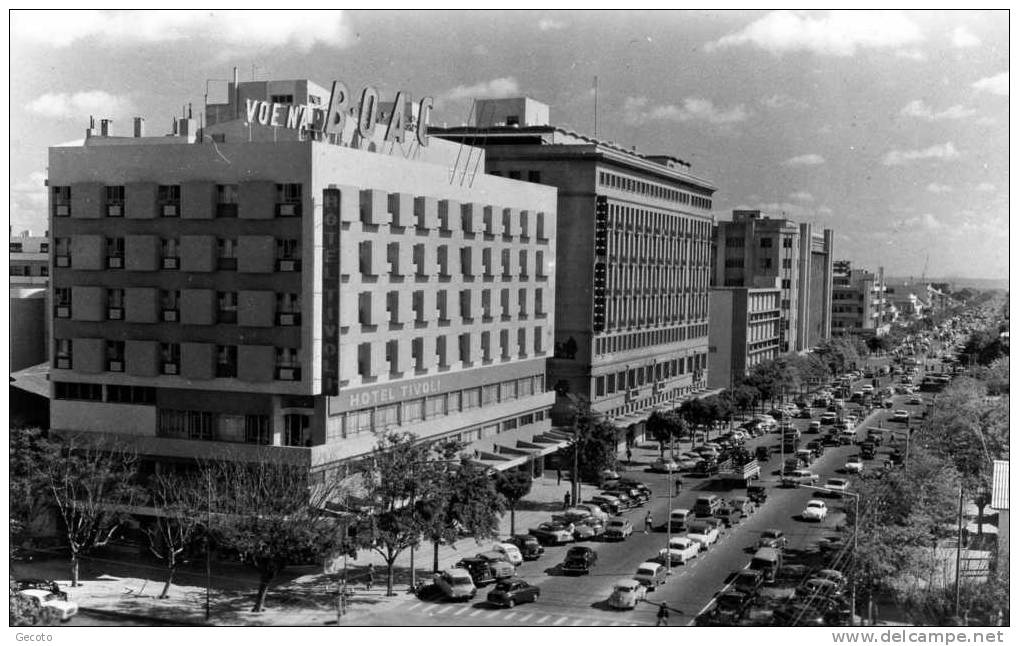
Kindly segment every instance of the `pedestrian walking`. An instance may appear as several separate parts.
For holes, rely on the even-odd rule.
[[[374,564],[369,563],[367,573],[367,577],[366,590],[371,590],[374,584],[375,575]]]
[[[572,497],[570,492],[567,492],[564,496],[564,510],[567,509],[571,506]]]
[[[645,520],[644,534],[648,534],[653,524],[653,518],[652,514],[649,509],[645,517],[644,522]]]
[[[657,621],[656,626],[668,626],[669,610],[667,604],[663,603],[659,608],[657,615]]]
[[[626,451],[626,455],[627,463],[631,463],[632,461],[632,451],[630,447],[627,447]]]
[[[681,493],[682,489],[682,482],[678,477],[675,481],[675,495],[679,495]]]
[[[562,471],[560,467],[556,467],[557,486],[561,485],[562,477]]]

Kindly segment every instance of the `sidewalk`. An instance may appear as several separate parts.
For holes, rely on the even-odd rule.
[[[296,567],[287,569],[282,580],[270,589],[263,613],[250,613],[259,583],[254,570],[238,564],[215,563],[210,598],[211,622],[205,622],[206,589],[204,572],[191,569],[177,573],[166,599],[157,598],[163,587],[165,570],[137,561],[112,557],[83,560],[79,588],[69,588],[69,562],[64,558],[17,562],[13,572],[16,578],[38,578],[55,581],[81,609],[98,611],[111,616],[119,615],[189,625],[250,626],[320,626],[336,624],[337,575],[325,575],[320,567]],[[359,550],[356,559],[347,559],[348,575],[354,594],[341,625],[408,598],[411,552],[407,549],[394,564],[394,596],[386,597],[386,568],[383,558],[372,550]],[[563,497],[571,488],[567,478],[557,485],[554,471],[548,471],[544,477],[533,480],[531,493],[517,505],[515,533],[524,533],[563,509]],[[450,567],[459,560],[487,549],[495,540],[478,542],[468,536],[451,546],[439,546],[439,568]],[[426,541],[415,552],[415,570],[418,580],[429,580],[432,570],[433,546]],[[510,515],[507,511],[500,521],[500,539],[510,536]],[[367,565],[375,565],[375,584],[370,591],[365,588]],[[592,485],[581,484],[581,500],[587,499],[600,489]]]

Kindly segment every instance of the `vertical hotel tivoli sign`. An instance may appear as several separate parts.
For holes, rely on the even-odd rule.
[[[339,247],[340,231],[340,193],[338,189],[329,188],[323,191],[322,283],[321,287],[322,299],[322,328],[321,332],[322,344],[321,371],[322,395],[337,396],[339,392],[339,335],[340,323],[339,300],[340,272]]]

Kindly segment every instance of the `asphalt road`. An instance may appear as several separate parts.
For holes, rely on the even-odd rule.
[[[517,625],[574,626],[655,625],[658,605],[642,604],[630,612],[610,609],[606,603],[614,581],[632,576],[641,562],[653,559],[668,540],[664,532],[643,533],[646,506],[623,513],[634,524],[635,534],[621,542],[588,542],[598,552],[598,563],[588,575],[564,576],[557,571],[568,546],[547,547],[543,558],[519,566],[517,575],[542,589],[538,603],[521,605],[511,610],[491,607],[483,600],[491,587],[482,588],[474,601],[457,603],[438,602],[409,598],[353,623],[361,625],[442,625],[490,626]],[[666,584],[648,595],[648,601],[665,604],[684,613],[671,618],[670,625],[686,625],[713,600],[729,573],[743,568],[749,561],[762,530],[781,529],[789,538],[789,549],[805,548],[833,532],[844,520],[842,504],[852,504],[852,498],[826,499],[830,513],[823,523],[806,523],[797,517],[808,501],[821,492],[805,489],[779,488],[777,473],[782,461],[778,453],[762,466],[762,482],[768,489],[768,500],[755,513],[724,533],[718,542],[688,564],[675,566]],[[655,451],[640,450],[625,474],[647,483],[655,493],[650,505],[655,525],[663,524],[669,508],[668,475],[646,472],[646,466],[657,456]],[[859,452],[857,446],[826,447],[825,454],[808,468],[819,475],[819,485],[830,477],[839,476],[847,458]],[[684,477],[683,492],[672,499],[672,508],[691,508],[696,498],[708,490],[725,498],[745,494],[743,490],[717,491],[708,487],[713,480]],[[906,425],[888,421],[892,410],[904,407],[918,417],[923,406],[905,405],[906,396],[895,396],[893,409],[876,411],[857,425],[857,438],[865,436],[867,427],[902,428]],[[757,445],[780,443],[779,434],[771,433],[746,443],[752,452]],[[888,450],[887,439],[879,448],[877,459],[866,462],[866,469],[879,468]],[[804,432],[810,419],[793,421]],[[821,435],[803,433],[801,444]],[[465,549],[465,556],[474,553],[473,544]],[[854,384],[855,389],[871,380],[865,379]],[[883,378],[882,386],[889,384],[889,377]],[[821,412],[815,408],[815,420]]]

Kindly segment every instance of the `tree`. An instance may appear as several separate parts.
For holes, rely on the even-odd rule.
[[[867,339],[866,344],[867,349],[872,353],[885,352],[892,348],[889,338],[885,335],[875,335]]]
[[[312,485],[306,469],[277,462],[278,458],[265,451],[252,462],[225,460],[210,461],[202,465],[201,478],[212,485],[211,528],[219,545],[238,554],[241,562],[253,568],[259,574],[259,584],[252,612],[263,612],[267,595],[273,583],[289,565],[319,562],[342,543],[342,526],[335,516],[324,511],[328,503],[334,501],[341,492],[339,482],[333,481]]]
[[[500,515],[505,511],[505,499],[497,492],[495,483],[486,468],[464,459],[456,463],[448,460],[426,465],[430,467],[429,472],[422,484],[422,497],[414,502],[425,535],[433,544],[433,571],[439,571],[439,547],[441,543],[454,544],[464,531],[478,541],[498,536]]]
[[[504,497],[508,505],[511,517],[511,534],[515,534],[515,509],[520,500],[530,493],[533,480],[529,472],[519,469],[513,469],[500,472],[496,476],[495,483],[496,491]]]
[[[128,514],[126,509],[142,499],[142,490],[136,483],[136,456],[116,446],[83,442],[79,445],[75,438],[68,438],[61,450],[53,455],[43,467],[49,492],[60,516],[71,556],[71,587],[79,586],[79,558],[93,550],[108,544]]]
[[[363,475],[371,512],[372,531],[364,545],[382,556],[387,565],[387,596],[393,596],[394,570],[395,561],[404,550],[415,546],[419,543],[424,523],[422,519],[420,506],[415,510],[416,497],[422,492],[419,477],[427,473],[431,448],[411,433],[382,432],[377,434],[377,442]]]
[[[151,505],[157,513],[145,529],[151,553],[163,563],[167,571],[163,589],[158,598],[166,598],[174,576],[181,561],[196,545],[198,537],[207,533],[208,528],[203,525],[206,517],[208,495],[211,495],[211,484],[204,481],[196,474],[168,474],[156,474],[149,482],[148,487]]]
[[[621,439],[621,431],[611,423],[598,420],[586,400],[581,400],[574,417],[575,441],[578,457],[579,479],[597,482],[602,470],[615,470],[618,465],[618,446]]]
[[[646,429],[659,444],[660,448],[660,455],[664,458],[664,449],[667,443],[671,443],[672,439],[677,439],[681,436],[685,429],[685,425],[681,417],[671,412],[665,413],[654,410],[646,422]]]
[[[41,517],[51,503],[48,487],[48,481],[44,467],[58,455],[59,447],[48,439],[40,429],[11,427],[9,437],[9,513],[12,531],[11,535],[12,545],[18,542],[19,538],[31,533],[31,523]]]
[[[694,429],[706,428],[713,422],[713,413],[710,406],[701,398],[693,398],[687,400],[682,403],[679,409],[679,413],[686,422]],[[691,438],[695,438],[696,433],[691,433]]]

